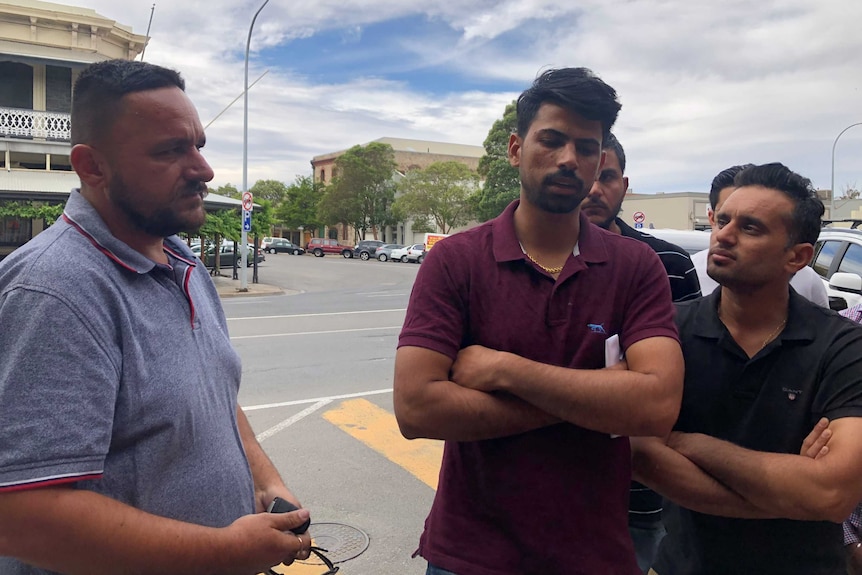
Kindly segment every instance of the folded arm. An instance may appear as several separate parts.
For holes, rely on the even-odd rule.
[[[402,434],[411,439],[419,437],[459,441],[473,441],[517,434],[560,422],[556,418],[511,395],[499,393],[487,393],[460,386],[449,380],[450,369],[453,363],[449,357],[434,351],[417,347],[405,346],[398,349],[395,362],[394,393],[395,414]]]
[[[847,518],[862,498],[862,443],[858,442],[862,434],[862,418],[848,417],[834,420],[829,425],[831,432],[827,455],[813,459],[802,455],[770,453],[754,451],[702,434],[671,434],[668,444],[708,473],[758,507],[776,516],[799,520],[823,520],[841,523]]]
[[[683,372],[683,359],[678,341],[668,337],[653,337],[636,342],[626,350],[627,369],[611,369],[588,370],[559,367],[540,363],[509,353],[495,351],[481,346],[472,346],[461,350],[452,369],[452,380],[464,387],[486,391],[504,392],[519,397],[536,408],[557,418],[592,430],[620,435],[639,436],[664,436],[669,433],[678,416],[682,394]]]

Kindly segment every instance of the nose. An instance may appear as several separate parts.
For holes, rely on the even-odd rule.
[[[188,178],[195,181],[208,182],[214,178],[214,171],[204,157],[200,150],[196,149],[192,153],[192,157],[190,165],[188,169]]]
[[[717,243],[721,245],[730,245],[735,243],[735,234],[733,222],[728,222],[722,226],[716,225],[712,227],[711,243]]]
[[[560,148],[559,148],[557,160],[558,168],[567,170],[573,172],[577,171],[578,165],[578,158],[576,148],[574,142],[570,142]]]

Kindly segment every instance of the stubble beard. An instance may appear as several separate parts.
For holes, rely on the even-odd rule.
[[[553,181],[553,176],[548,176],[536,187],[522,185],[524,190],[526,199],[533,205],[546,212],[554,214],[568,214],[573,212],[579,207],[586,196],[584,191],[586,187],[583,181],[579,177],[572,175],[567,175],[566,177],[577,180],[577,190],[571,194],[563,195],[553,194],[544,190],[546,185]]]
[[[134,226],[148,235],[155,237],[165,238],[183,232],[196,233],[205,222],[206,214],[201,204],[200,213],[193,216],[185,217],[172,205],[159,208],[149,215],[145,215],[136,207],[134,199],[135,195],[121,177],[115,177],[110,186],[109,192],[113,201]],[[192,182],[176,194],[174,200],[184,200],[187,196],[195,194],[200,196],[202,200],[208,194],[206,184],[202,182]]]

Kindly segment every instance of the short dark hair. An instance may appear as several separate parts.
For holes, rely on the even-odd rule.
[[[624,149],[613,133],[609,133],[604,139],[603,137],[602,149],[606,151],[613,151],[617,157],[619,162],[621,173],[625,174],[626,160]]]
[[[749,186],[760,186],[782,192],[793,201],[795,205],[789,221],[786,222],[789,238],[788,246],[800,243],[816,244],[822,224],[821,219],[825,211],[824,204],[819,198],[810,180],[792,171],[781,163],[771,163],[746,168],[738,173],[735,177],[733,183],[736,187]]]
[[[732,166],[722,171],[712,179],[709,195],[710,209],[715,210],[718,203],[721,191],[728,187],[733,187],[735,176],[742,171],[755,165],[749,164],[738,165]]]
[[[547,70],[535,79],[532,85],[520,95],[517,101],[517,132],[519,136],[525,136],[541,105],[545,103],[553,103],[576,113],[588,120],[598,121],[602,124],[603,139],[607,137],[621,107],[614,89],[608,85],[586,68],[563,68]]]
[[[116,60],[108,60],[92,64],[83,70],[74,84],[71,119],[71,145],[84,143],[92,144],[105,134],[110,129],[120,110],[121,101],[124,96],[131,93],[169,87],[176,87],[184,91],[185,83],[179,73],[173,70],[140,61]]]

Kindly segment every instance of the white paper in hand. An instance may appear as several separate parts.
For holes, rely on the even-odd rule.
[[[619,335],[616,334],[605,340],[605,366],[608,367],[618,364],[622,358]],[[612,439],[621,436],[614,434],[609,434]]]

